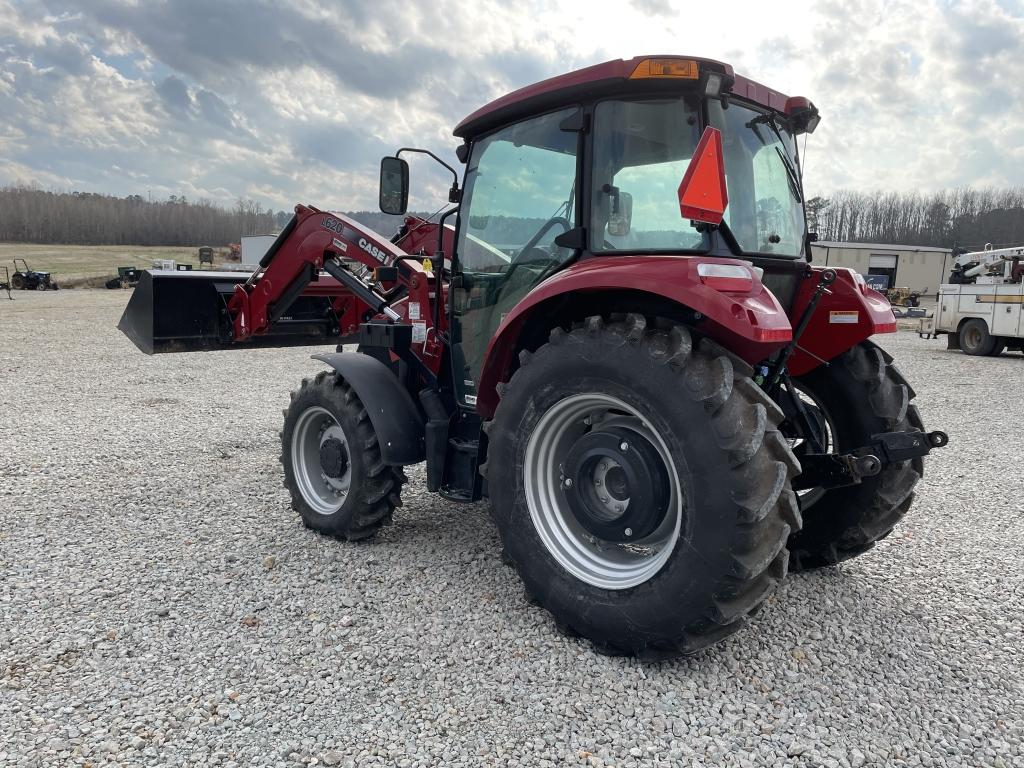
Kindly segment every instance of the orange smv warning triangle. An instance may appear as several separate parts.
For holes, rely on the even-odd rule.
[[[692,157],[678,189],[681,215],[684,219],[689,219],[717,225],[721,223],[728,202],[721,136],[720,130],[709,126],[705,130]]]

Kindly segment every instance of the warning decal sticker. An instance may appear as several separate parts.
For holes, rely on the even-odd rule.
[[[855,310],[849,311],[830,311],[829,316],[829,324],[857,324],[859,321],[859,311]]]

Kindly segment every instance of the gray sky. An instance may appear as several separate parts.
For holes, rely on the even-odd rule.
[[[963,185],[1024,184],[1024,4],[1021,0],[953,2],[696,3],[691,0],[642,0],[614,2],[416,2],[385,0],[358,2],[199,0],[0,0],[0,183],[26,181],[53,188],[165,197],[173,193],[227,203],[241,195],[281,210],[302,201],[333,209],[375,209],[378,157],[404,145],[428,146],[453,158],[451,129],[462,117],[492,98],[540,79],[608,59],[652,53],[690,54],[726,60],[739,72],[790,95],[807,95],[819,106],[824,121],[808,143],[806,184],[811,195],[838,189],[928,190]],[[413,208],[442,202],[448,181],[417,159],[413,164]]]

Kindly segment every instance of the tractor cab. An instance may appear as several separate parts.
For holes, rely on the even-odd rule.
[[[454,131],[464,142],[458,154],[466,166],[457,226],[451,306],[453,356],[463,371],[455,376],[463,404],[476,406],[476,390],[492,337],[513,308],[540,283],[573,263],[599,257],[645,256],[649,257],[710,256],[745,259],[768,273],[766,281],[784,305],[791,301],[806,261],[807,241],[797,135],[814,130],[819,120],[816,108],[804,98],[788,98],[735,74],[730,66],[710,60],[674,57],[642,58],[609,62],[548,80],[502,97],[467,117]],[[388,213],[405,213],[404,206],[393,203],[408,200],[408,170],[382,178],[382,207]],[[705,135],[714,141],[708,162],[692,163]]]

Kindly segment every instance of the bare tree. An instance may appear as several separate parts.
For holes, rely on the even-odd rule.
[[[264,211],[260,203],[243,199],[230,211],[207,200],[190,201],[184,196],[172,195],[165,201],[150,202],[137,195],[119,197],[82,192],[56,192],[25,185],[15,185],[0,188],[0,241],[97,245],[165,245],[172,246],[219,245],[236,241],[243,235],[275,232],[277,218],[273,211]]]
[[[810,198],[807,205],[809,223],[815,225],[821,239],[838,241],[877,242],[931,246],[980,248],[989,242],[1003,246],[1024,244],[1024,187],[996,190],[965,187],[923,195],[916,193],[868,193],[839,191],[823,202],[821,198]]]

